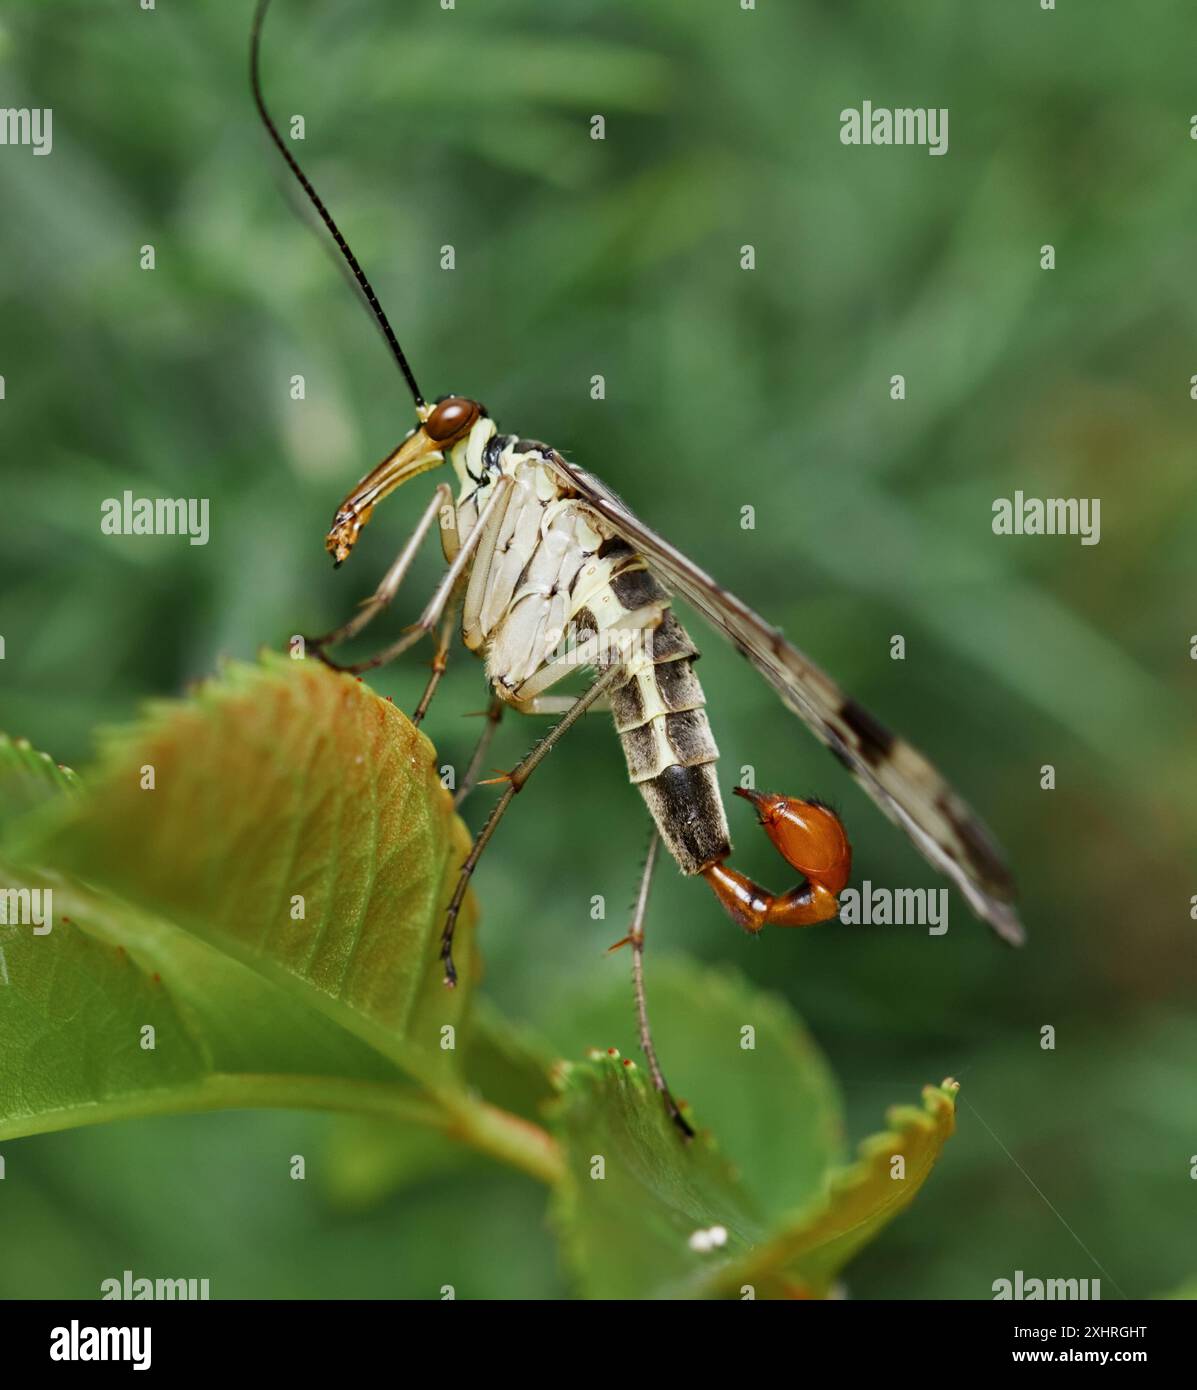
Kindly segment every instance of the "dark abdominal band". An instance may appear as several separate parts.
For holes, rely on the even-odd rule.
[[[660,624],[648,634],[650,665],[642,659],[629,664],[629,680],[612,692],[611,705],[633,783],[639,788],[665,844],[684,874],[693,875],[730,854],[729,835],[716,774],[717,751],[708,723],[702,689],[691,667],[698,650],[669,608],[664,610]],[[609,585],[626,611],[668,601],[668,595],[645,569],[633,569],[614,576]]]
[[[718,788],[714,764],[683,766],[674,764],[650,780],[638,785],[667,847],[685,874],[695,875],[712,863],[724,860],[731,851],[725,815]]]

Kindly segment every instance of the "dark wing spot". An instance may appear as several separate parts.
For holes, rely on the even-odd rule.
[[[1003,897],[1012,897],[1014,890],[1012,877],[989,833],[979,820],[965,809],[949,801],[941,800],[939,807],[955,831],[965,849],[970,865],[980,881]]]
[[[856,736],[859,741],[861,756],[873,767],[885,762],[892,750],[895,742],[895,736],[854,700],[846,699],[838,714],[847,726]]]

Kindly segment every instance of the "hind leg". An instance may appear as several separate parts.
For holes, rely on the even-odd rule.
[[[648,1015],[643,966],[644,940],[644,926],[650,889],[660,844],[660,835],[654,830],[648,850],[629,932],[625,938],[609,949],[613,951],[630,944],[633,954],[633,980],[641,1047],[647,1061],[654,1085],[663,1098],[668,1115],[686,1139],[693,1138],[694,1132],[671,1094],[658,1060]]]

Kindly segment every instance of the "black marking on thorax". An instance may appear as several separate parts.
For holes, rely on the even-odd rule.
[[[490,472],[497,472],[501,466],[501,456],[504,450],[511,441],[511,436],[497,434],[492,436],[485,446],[483,453],[483,464],[485,469]]]

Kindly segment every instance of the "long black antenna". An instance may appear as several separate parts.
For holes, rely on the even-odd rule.
[[[322,219],[351,270],[381,328],[393,355],[407,383],[417,407],[423,407],[425,403],[414,376],[395,334],[370,282],[325,205],[285,144],[266,107],[261,88],[259,55],[262,24],[271,0],[258,0],[251,33],[250,60],[250,77],[253,96],[259,114],[274,143],[302,188]]]

